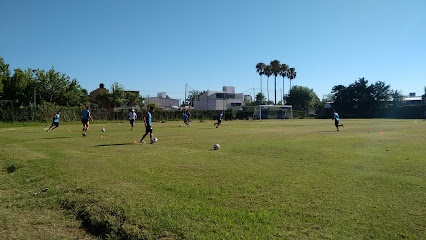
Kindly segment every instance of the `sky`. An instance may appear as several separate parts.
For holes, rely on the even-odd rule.
[[[78,81],[81,87],[90,92],[96,89],[101,82],[109,89],[114,82],[121,84],[125,90],[139,91],[143,97],[156,96],[158,92],[165,92],[172,98],[183,100],[189,91],[221,91],[223,86],[234,86],[236,92],[255,96],[261,89],[268,97],[268,84],[270,100],[274,99],[274,78],[260,77],[256,71],[255,65],[260,62],[267,64],[276,59],[296,69],[297,76],[291,84],[313,89],[320,99],[329,94],[336,85],[348,85],[363,77],[371,84],[381,80],[404,95],[414,92],[419,96],[423,94],[426,83],[426,1],[422,0],[217,0],[167,0],[159,1],[137,0],[77,0],[69,1],[47,0],[0,0],[0,55],[13,73],[14,69],[53,69]],[[289,91],[289,81],[277,77],[277,99]]]

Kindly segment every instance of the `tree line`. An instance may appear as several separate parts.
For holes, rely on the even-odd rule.
[[[291,68],[286,64],[281,64],[279,60],[272,60],[268,66],[262,62],[256,63],[256,71],[260,77],[260,84],[261,88],[260,92],[256,95],[256,99],[253,105],[266,104],[277,104],[276,95],[276,77],[280,75],[283,79],[283,93],[284,91],[284,81],[286,77],[290,80],[289,94],[283,94],[283,100],[287,105],[292,105],[294,110],[301,110],[316,109],[318,113],[322,113],[326,102],[332,103],[332,108],[336,108],[343,117],[355,117],[360,118],[365,117],[369,118],[374,117],[383,117],[391,111],[395,112],[395,108],[400,106],[404,97],[400,91],[392,90],[390,85],[387,85],[385,82],[379,81],[369,85],[368,80],[364,78],[360,78],[353,83],[347,86],[341,85],[337,85],[333,87],[330,94],[327,99],[320,101],[314,90],[307,87],[299,86],[291,86],[292,81],[296,78],[297,73],[295,68]],[[269,96],[269,77],[274,76],[274,102],[270,101]],[[262,90],[262,76],[267,76],[267,100]],[[426,86],[424,89],[423,104],[426,103]],[[331,108],[329,114],[326,110],[324,115],[331,115]],[[282,102],[278,102],[280,105]]]
[[[314,108],[319,112],[323,109],[326,101],[330,101],[343,117],[379,117],[384,116],[384,112],[400,105],[403,99],[401,92],[394,90],[384,82],[380,81],[368,85],[368,79],[360,78],[348,86],[338,85],[333,87],[328,98],[320,101],[314,90],[303,86],[291,86],[292,81],[297,77],[296,69],[285,64],[281,64],[279,60],[272,60],[268,66],[261,62],[256,65],[256,70],[260,77],[261,90],[256,96],[255,101],[245,105],[277,104],[276,93],[276,78],[280,75],[283,79],[283,91],[285,78],[289,78],[290,84],[289,93],[284,95],[278,104],[286,102],[296,110],[304,111]],[[111,86],[110,91],[98,95],[94,101],[89,99],[87,90],[81,87],[76,79],[72,79],[64,73],[57,72],[53,67],[47,71],[39,69],[15,69],[12,75],[8,65],[0,56],[0,105],[2,109],[11,107],[24,106],[35,107],[41,104],[50,103],[48,104],[58,106],[80,107],[90,105],[95,108],[112,110],[114,108],[122,106],[143,106],[143,99],[138,92],[125,91],[123,86],[115,82]],[[203,92],[194,90],[189,94],[185,104],[192,105]],[[269,76],[274,76],[274,102],[269,100]],[[262,91],[262,76],[268,76],[267,87],[268,97],[267,99]],[[426,103],[426,86],[422,101]]]
[[[267,100],[269,101],[270,100],[269,95],[269,78],[270,76],[274,76],[274,104],[277,104],[277,96],[276,98],[277,92],[277,83],[276,79],[279,74],[282,77],[283,81],[282,87],[283,95],[283,102],[285,99],[285,90],[284,81],[286,77],[290,80],[290,90],[291,88],[291,82],[296,78],[297,74],[296,69],[293,67],[288,67],[290,66],[284,63],[282,65],[279,60],[272,60],[269,65],[264,64],[266,63],[261,62],[257,63],[256,66],[256,70],[258,73],[260,77],[260,93],[263,93],[262,88],[263,83],[262,82],[262,76],[267,76]]]
[[[387,116],[389,111],[393,111],[402,105],[404,97],[400,91],[391,89],[391,86],[381,81],[379,81],[369,84],[367,79],[363,78],[360,78],[353,83],[347,86],[341,85],[335,85],[332,89],[332,94],[331,99],[334,108],[338,109],[339,114],[347,118],[368,118],[383,117]],[[426,99],[426,87],[424,87],[425,92],[422,97],[423,101],[423,105],[420,105],[420,108],[426,108],[424,104]],[[422,109],[418,109],[418,114],[422,113]]]
[[[111,109],[125,105],[130,107],[143,105],[143,99],[138,92],[132,91],[125,91],[123,86],[116,82],[111,85],[110,91],[97,95],[93,102],[90,100],[87,90],[81,87],[76,79],[72,79],[64,73],[57,72],[53,67],[47,71],[39,69],[31,69],[23,70],[19,68],[14,70],[13,75],[9,69],[9,65],[0,56],[0,100],[1,106],[36,106],[40,104],[47,103],[53,104],[59,106],[84,106],[91,105],[95,108],[100,108]]]
[[[56,71],[53,67],[47,71],[39,69],[32,69],[30,68],[26,70],[19,69],[15,69],[12,75],[9,69],[9,65],[4,62],[3,58],[0,57],[0,100],[4,102],[10,102],[20,106],[36,105],[44,102],[48,102],[63,106],[77,106],[87,102],[87,91],[80,86],[76,79],[72,79],[65,74]]]

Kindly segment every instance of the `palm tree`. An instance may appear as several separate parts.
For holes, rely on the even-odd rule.
[[[272,60],[270,64],[272,72],[272,73],[274,76],[274,103],[276,106],[276,78],[278,75],[280,71],[281,65],[279,60],[273,60],[273,62]]]
[[[258,73],[260,77],[260,92],[262,92],[262,75],[264,75],[264,70],[266,66],[263,62],[261,62],[256,65],[256,70]]]
[[[288,77],[288,72],[289,66],[286,64],[282,64],[280,70],[280,74],[283,78],[283,91],[282,89],[283,93],[283,103],[284,105],[284,101],[285,97],[284,98],[285,93],[284,88],[285,90],[284,85],[285,76],[286,77]]]
[[[267,82],[267,92],[268,102],[269,100],[269,78],[272,74],[272,67],[270,65],[266,65],[264,71],[264,75],[266,75],[268,77]]]
[[[288,77],[290,81],[290,90],[288,91],[291,91],[291,85],[292,79],[293,81],[296,77],[296,72],[295,68],[289,68],[288,75]]]

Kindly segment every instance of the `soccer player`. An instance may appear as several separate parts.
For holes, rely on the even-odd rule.
[[[58,112],[54,115],[53,119],[52,124],[47,131],[48,133],[51,129],[53,132],[55,128],[59,127],[59,121],[60,115],[60,111],[56,111]]]
[[[190,126],[189,119],[189,114],[188,116],[189,111],[188,111],[184,113],[182,113],[182,118],[185,124],[189,126]]]
[[[185,113],[187,115],[188,119],[188,122],[191,115],[190,111],[189,110],[188,108]]]
[[[219,122],[213,124],[217,127],[215,128],[218,128],[222,121],[224,113],[224,111],[222,111],[219,116],[217,120]]]
[[[83,126],[82,135],[85,136],[86,136],[87,131],[89,127],[89,121],[90,119],[93,123],[93,118],[91,116],[90,108],[88,105],[85,110],[82,111],[82,122]]]
[[[339,131],[339,126],[345,127],[344,126],[343,124],[340,124],[340,119],[338,114],[333,108],[333,116],[332,121],[334,118],[335,124],[335,128],[336,126],[337,131]]]
[[[134,127],[134,122],[137,118],[137,115],[134,109],[133,109],[129,112],[128,117],[130,122],[131,128],[132,132]]]
[[[152,115],[154,111],[154,107],[152,105],[149,109],[149,110],[145,116],[144,115],[144,119],[145,129],[146,127],[145,133],[142,137],[140,141],[142,143],[146,143],[144,140],[144,139],[148,134],[149,132],[150,136],[150,143],[153,144],[154,142],[153,136],[152,121]]]

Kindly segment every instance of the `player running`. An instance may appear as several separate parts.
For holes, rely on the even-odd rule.
[[[131,127],[132,132],[134,128],[134,123],[137,118],[137,115],[134,109],[133,109],[129,112],[128,116]]]
[[[152,105],[149,109],[149,110],[145,116],[144,117],[144,121],[146,130],[144,135],[142,137],[140,141],[140,143],[146,143],[144,140],[145,137],[149,134],[150,134],[150,143],[153,144],[154,142],[153,136],[152,121],[152,115],[154,111],[154,107]]]
[[[336,126],[337,131],[339,131],[339,126],[345,127],[344,126],[343,124],[340,124],[340,120],[339,115],[333,108],[333,116],[332,121],[334,118],[335,124],[335,128]]]
[[[91,116],[90,108],[88,105],[85,110],[82,111],[82,122],[83,126],[82,135],[85,136],[86,136],[88,128],[89,128],[89,121],[90,119],[93,123],[93,118]]]
[[[188,110],[187,112],[182,113],[182,118],[185,124],[189,126],[190,126],[189,119],[190,114]]]
[[[60,111],[56,111],[58,112],[54,115],[53,119],[52,124],[47,131],[48,133],[51,129],[53,132],[55,128],[59,127],[59,121],[60,115]]]
[[[222,121],[224,113],[224,111],[222,111],[219,116],[217,120],[219,122],[213,124],[217,127],[215,128],[218,128]]]

